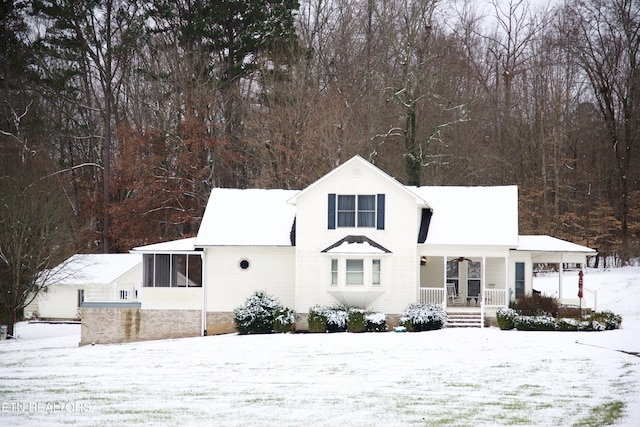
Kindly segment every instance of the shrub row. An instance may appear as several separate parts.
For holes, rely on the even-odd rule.
[[[317,305],[310,308],[308,320],[309,328],[309,332],[321,333],[328,332],[343,332],[347,331],[356,333],[363,332],[381,332],[387,330],[386,315],[381,313],[373,313],[363,309],[355,307],[349,307],[342,305],[338,305],[331,307],[324,307]]]
[[[297,315],[294,311],[281,305],[276,297],[271,296],[264,291],[257,291],[248,298],[243,305],[234,310],[234,323],[239,334],[262,334],[274,332],[289,332],[294,329]],[[316,306],[310,308],[308,318],[309,332],[343,332],[347,331],[356,333],[363,332],[382,332],[388,330],[387,319],[386,315],[382,313],[375,313],[356,307],[349,307],[342,305],[328,307]],[[433,330],[442,328],[447,320],[446,313],[442,305],[424,304],[410,304],[400,317],[400,325],[412,332]]]
[[[568,318],[556,318],[544,315],[540,316],[531,316],[518,314],[514,309],[508,308],[502,308],[497,311],[497,320],[499,328],[504,330],[513,329],[531,331],[598,331],[618,329],[622,321],[621,317],[609,311],[599,312],[592,314],[584,319]]]

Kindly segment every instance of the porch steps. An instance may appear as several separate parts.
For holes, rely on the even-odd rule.
[[[471,328],[469,327],[480,328],[482,325],[482,317],[480,312],[447,312],[448,320],[445,324],[445,327],[450,328]]]

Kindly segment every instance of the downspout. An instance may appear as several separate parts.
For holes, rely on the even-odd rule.
[[[510,293],[509,272],[509,256],[508,256],[504,258],[505,266],[505,297],[506,307],[509,307],[510,302]]]
[[[206,248],[200,254],[201,258],[202,274],[202,302],[201,325],[201,336],[207,336],[207,329],[206,331],[207,324],[206,322],[207,318],[206,311],[207,313],[206,290],[207,286],[206,273],[205,254]]]

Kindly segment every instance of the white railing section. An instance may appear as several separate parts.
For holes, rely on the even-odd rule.
[[[84,292],[84,301],[91,302],[118,302],[137,301],[137,291],[135,286],[117,286],[110,284],[95,284],[86,286]]]
[[[506,294],[504,289],[484,289],[484,302],[485,306],[492,307],[503,307],[507,305]]]
[[[420,303],[439,304],[443,304],[445,299],[445,290],[442,288],[422,288],[421,286],[420,291],[419,299]]]

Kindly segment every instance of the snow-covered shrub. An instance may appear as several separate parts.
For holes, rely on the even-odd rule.
[[[283,309],[278,300],[278,299],[268,294],[264,291],[257,291],[248,298],[242,306],[238,307],[234,310],[234,323],[239,334],[243,335],[248,334],[260,334],[271,333],[273,329],[276,312]]]
[[[518,315],[514,309],[504,307],[497,310],[496,315],[498,326],[501,330],[510,330],[515,328],[514,320]]]
[[[514,323],[517,330],[534,331],[552,331],[556,330],[556,319],[552,317],[548,316],[518,316],[514,319]]]
[[[348,308],[341,305],[337,305],[329,308],[325,308],[325,315],[327,319],[327,332],[344,332],[347,330],[348,314]]]
[[[317,305],[309,308],[308,321],[308,328],[309,332],[319,333],[323,333],[327,331],[327,318],[325,314],[325,309],[322,307]]]
[[[388,328],[387,323],[387,316],[382,313],[368,313],[365,318],[366,322],[366,332],[386,332]]]
[[[593,324],[597,322],[601,325],[604,326],[604,330],[608,330],[619,329],[622,321],[622,316],[617,315],[610,311],[605,311],[601,312],[594,313],[586,319]],[[593,330],[601,330],[599,329],[595,329],[595,326]]]
[[[294,330],[296,319],[296,312],[286,307],[282,307],[277,310],[275,314],[273,328],[275,332],[285,333]]]
[[[366,328],[366,310],[358,308],[350,308],[347,313],[348,314],[347,323],[347,327],[348,331],[356,333],[365,332]]]
[[[400,317],[400,321],[401,325],[406,327],[408,331],[415,332],[439,329],[441,329],[447,320],[447,315],[442,305],[416,303],[412,303],[403,312]]]

